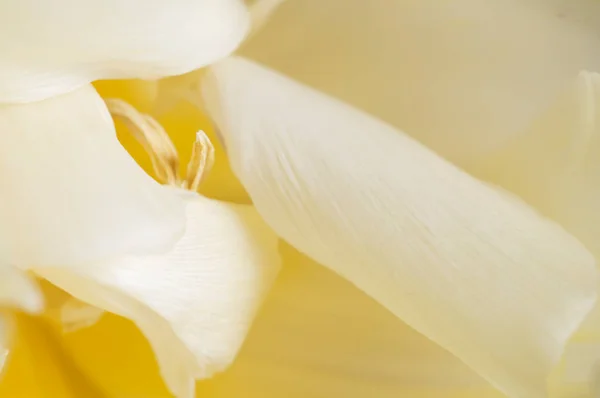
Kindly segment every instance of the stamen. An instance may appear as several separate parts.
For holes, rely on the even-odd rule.
[[[104,99],[109,111],[113,117],[118,118],[126,123],[131,133],[144,148],[150,157],[155,172],[159,182],[190,190],[197,191],[199,187],[214,164],[214,147],[207,135],[201,130],[197,132],[191,158],[188,164],[185,180],[182,180],[178,173],[179,163],[179,157],[176,149],[168,134],[159,122],[150,116],[142,113],[126,102],[119,99]]]
[[[196,191],[206,176],[212,168],[214,164],[214,156],[215,150],[212,143],[204,131],[201,130],[196,133],[196,140],[192,152],[191,158],[187,168],[187,176],[184,187],[192,191]]]
[[[179,180],[178,175],[179,157],[176,149],[170,138],[162,126],[151,117],[141,113],[136,109],[125,101],[118,99],[106,99],[105,101],[110,113],[125,122],[133,135],[144,148],[150,157],[155,172],[160,182],[172,185],[178,185]]]

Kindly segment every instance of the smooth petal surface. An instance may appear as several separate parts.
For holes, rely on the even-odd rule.
[[[570,232],[582,241],[596,256],[600,256],[600,213],[597,208],[600,201],[600,75],[596,73],[582,72],[574,84],[567,90],[526,129],[504,147],[490,155],[485,160],[473,165],[472,169],[484,178],[502,186],[518,194],[552,218],[558,221]]]
[[[299,80],[351,103],[402,129],[445,156],[462,164],[474,157],[482,158],[524,128],[539,111],[583,69],[598,70],[600,65],[600,3],[594,0],[460,0],[449,1],[429,0],[302,0],[284,2],[261,32],[249,41],[241,53]]]
[[[229,204],[205,198],[199,195],[181,191],[187,199],[187,232],[171,251],[162,255],[138,257],[131,256],[104,263],[96,263],[68,268],[37,268],[36,272],[82,301],[133,320],[147,337],[155,352],[163,376],[171,391],[178,397],[193,397],[195,379],[208,377],[224,369],[232,362],[242,343],[259,306],[274,280],[279,268],[278,239],[251,206]]]
[[[216,398],[303,398],[307,397],[358,398],[372,397],[383,398],[499,398],[504,396],[471,371],[455,357],[412,329],[350,283],[285,245],[282,250],[283,266],[282,271],[258,317],[239,356],[230,369],[215,378],[198,383],[198,396]]]
[[[597,276],[593,257],[576,239],[509,194],[470,177],[401,132],[358,111],[242,58],[230,58],[211,67],[203,82],[205,102],[222,133],[232,167],[248,191],[258,211],[280,236],[309,256],[346,277],[410,325],[457,356],[510,396],[544,397],[545,376],[561,354],[563,346],[595,302]]]
[[[0,185],[3,189],[0,198],[0,233],[9,263],[22,267],[52,265],[67,265],[99,260],[118,255],[154,252],[170,248],[183,232],[185,226],[184,205],[180,198],[164,189],[141,170],[118,142],[113,123],[103,102],[90,85],[68,94],[33,104],[4,106],[0,107]]]
[[[250,26],[250,18],[243,0],[176,0],[165,2],[161,0],[61,0],[49,2],[34,0],[7,0],[0,3],[0,23],[3,33],[0,43],[0,102],[28,102],[42,99],[69,91],[98,79],[119,78],[138,78],[149,79],[184,73],[208,64],[231,53],[244,38]]]

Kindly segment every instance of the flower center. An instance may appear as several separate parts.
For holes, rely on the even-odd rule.
[[[108,109],[112,116],[125,122],[129,130],[149,155],[158,181],[162,183],[193,191],[197,191],[203,181],[210,171],[214,163],[214,146],[204,131],[200,130],[196,134],[196,138],[191,157],[185,175],[181,176],[179,172],[179,156],[176,148],[168,134],[159,122],[149,115],[140,112],[130,104],[120,99],[104,99]]]

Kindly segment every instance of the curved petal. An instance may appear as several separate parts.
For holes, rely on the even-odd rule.
[[[359,398],[374,396],[381,398],[409,397],[414,398],[499,398],[504,396],[471,371],[455,357],[409,327],[351,284],[287,246],[282,249],[283,269],[258,316],[243,348],[232,367],[222,374],[198,384],[198,395],[214,398],[258,397],[263,398],[302,398],[306,397]]]
[[[547,373],[560,356],[563,345],[595,302],[597,276],[593,257],[576,239],[504,191],[488,186],[457,169],[399,131],[356,110],[241,58],[231,58],[212,66],[203,82],[206,104],[220,127],[234,171],[247,189],[258,211],[280,236],[311,257],[346,277],[413,327],[453,353],[502,390],[512,396],[542,397]]]
[[[70,91],[97,79],[120,78],[138,78],[149,79],[184,73],[208,64],[231,53],[245,37],[250,25],[248,11],[242,0],[176,0],[165,2],[161,0],[61,0],[49,2],[34,0],[8,0],[0,3],[0,23],[3,33],[0,43],[0,102],[30,102]]]
[[[559,222],[586,245],[596,256],[600,256],[600,213],[597,208],[600,201],[600,75],[596,73],[582,72],[576,82],[547,109],[525,130],[505,146],[470,168],[485,178],[518,194],[552,218]]]
[[[284,2],[264,29],[247,43],[242,53],[301,81],[340,98],[377,116],[412,135],[453,161],[465,162],[472,157],[482,157],[522,129],[547,102],[573,79],[581,69],[600,69],[600,4],[594,0],[561,1],[557,0],[400,0],[304,0]]]
[[[140,254],[168,249],[180,237],[185,226],[184,207],[180,198],[164,189],[141,170],[118,142],[113,124],[105,105],[90,85],[68,94],[36,103],[21,105],[0,106],[0,185],[3,189],[0,198],[0,233],[9,263],[17,266],[78,264],[124,254]]]
[[[279,257],[277,251],[277,238],[251,206],[227,204],[185,192],[187,203],[187,232],[171,251],[162,255],[138,257],[129,256],[103,263],[95,263],[67,268],[35,268],[37,273],[81,300],[93,305],[133,320],[147,337],[156,354],[162,374],[171,391],[179,397],[193,397],[194,379],[209,377],[227,367],[236,356],[259,306],[274,280],[279,268]]]

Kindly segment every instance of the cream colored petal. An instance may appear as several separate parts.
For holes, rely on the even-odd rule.
[[[146,336],[154,350],[167,385],[177,397],[193,397],[194,379],[209,377],[227,367],[237,354],[260,304],[274,280],[279,268],[279,258],[277,250],[277,238],[251,206],[235,205],[209,199],[185,191],[187,203],[187,228],[185,234],[172,250],[163,255],[139,257],[124,257],[113,261],[63,268],[37,268],[36,272],[82,301],[133,320]]]
[[[598,257],[600,253],[600,214],[597,207],[600,199],[600,74],[583,71],[571,87],[563,93],[525,130],[505,146],[482,161],[471,164],[470,169],[486,179],[513,191],[557,221],[578,238]],[[600,394],[600,374],[597,369],[600,359],[600,308],[598,306],[579,331],[573,342],[567,347],[561,372],[556,381],[557,398],[586,396],[593,397],[592,386]]]
[[[261,32],[242,49],[242,53],[299,80],[351,103],[404,130],[445,156],[462,163],[475,156],[481,157],[524,128],[536,114],[583,69],[600,70],[600,3],[594,0],[401,0],[303,0],[284,2]]]
[[[242,0],[172,0],[167,2],[160,0],[56,0],[51,2],[34,0],[7,0],[0,3],[0,25],[3,33],[0,39],[0,102],[27,102],[42,99],[72,90],[97,79],[134,78],[149,79],[184,73],[208,64],[232,52],[244,38],[250,26],[248,11]]]
[[[203,83],[206,103],[221,130],[233,169],[250,194],[258,211],[280,236],[311,257],[346,277],[414,328],[452,352],[507,394],[517,397],[543,397],[546,374],[559,357],[565,342],[595,302],[597,276],[593,257],[577,240],[506,192],[486,185],[456,168],[399,131],[360,112],[244,59],[231,58],[212,66]]]
[[[356,398],[374,397],[381,398],[497,398],[505,397],[471,371],[455,357],[409,327],[348,282],[285,245],[282,251],[283,269],[258,316],[239,356],[230,369],[215,378],[198,383],[198,396],[216,398],[254,397],[259,398],[303,398],[307,397]]]
[[[71,296],[59,309],[60,322],[63,326],[63,332],[71,332],[94,325],[101,319],[105,312],[103,309],[89,305]]]
[[[154,252],[168,248],[180,237],[185,226],[184,205],[180,198],[164,190],[143,171],[119,144],[111,118],[103,102],[90,85],[68,94],[32,104],[4,106],[0,107],[0,182],[3,191],[0,197],[0,235],[10,264],[26,267],[34,265],[65,265],[98,260],[118,255]]]
[[[42,310],[44,305],[42,295],[38,287],[33,280],[20,270],[12,267],[2,266],[0,269],[0,308],[5,309],[7,308],[23,310],[30,313],[38,313]]]
[[[574,84],[567,90],[526,129],[515,139],[482,161],[471,165],[471,169],[483,177],[516,193],[554,219],[558,221],[583,242],[596,256],[600,255],[600,213],[597,208],[600,201],[600,75],[596,73],[582,72]]]

